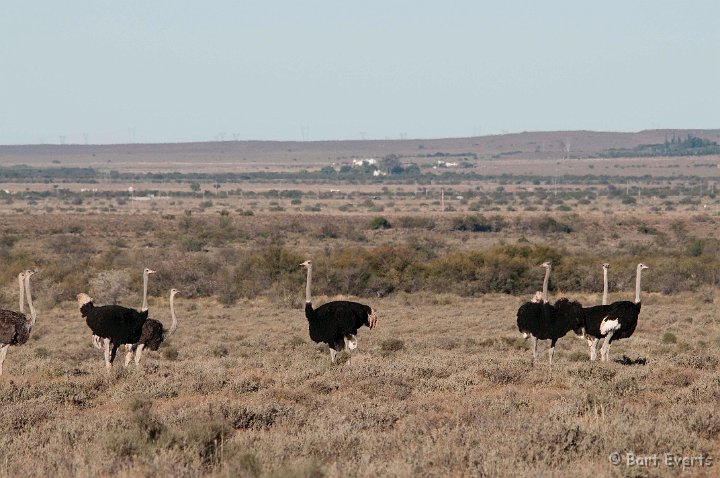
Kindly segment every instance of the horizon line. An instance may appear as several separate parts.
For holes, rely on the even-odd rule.
[[[654,128],[635,131],[577,129],[579,130],[537,130],[513,132],[508,132],[471,136],[424,137],[404,138],[370,138],[358,139],[354,138],[340,139],[299,139],[295,140],[283,139],[245,139],[211,140],[161,141],[113,143],[1,143],[0,147],[26,147],[47,146],[68,147],[127,146],[146,146],[199,144],[236,143],[302,143],[306,144],[317,143],[350,142],[358,143],[373,142],[400,142],[458,140],[467,139],[486,138],[527,134],[578,133],[621,134],[638,134],[650,132],[671,132],[676,131],[680,132],[697,131],[719,131],[720,128]]]

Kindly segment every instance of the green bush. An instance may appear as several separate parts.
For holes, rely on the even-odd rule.
[[[499,232],[508,224],[499,216],[494,216],[489,219],[482,215],[465,215],[467,216],[453,218],[452,225],[452,230],[478,232]]]
[[[569,225],[559,222],[552,217],[548,216],[539,220],[535,224],[536,229],[541,232],[546,233],[571,233],[572,229]]]
[[[381,216],[377,216],[372,219],[368,227],[375,230],[380,229],[388,229],[392,227],[389,221],[385,218]]]

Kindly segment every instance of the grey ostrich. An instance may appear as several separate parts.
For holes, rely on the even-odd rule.
[[[308,260],[299,265],[307,269],[305,314],[308,321],[310,339],[317,343],[323,342],[329,345],[331,361],[335,362],[337,352],[344,350],[353,351],[357,346],[357,332],[360,327],[366,326],[372,329],[376,326],[377,316],[375,312],[370,306],[350,301],[333,301],[326,303],[315,309],[312,307],[311,295],[312,261]]]
[[[147,292],[148,286],[149,274],[153,274],[157,272],[146,267],[143,272],[143,300],[141,308],[141,312],[148,311],[148,306]],[[98,349],[103,349],[102,339],[96,335],[92,335],[92,339],[94,347]],[[126,345],[126,351],[129,353],[131,350],[131,344]],[[127,364],[128,359],[126,359]]]
[[[37,272],[33,270],[27,270],[18,274],[19,289],[20,291],[19,312],[7,310],[0,310],[0,375],[2,375],[3,369],[3,365],[9,346],[14,345],[14,346],[26,344],[36,320],[36,313],[31,296],[30,277]],[[24,301],[26,297],[30,311],[30,319],[24,313]]]
[[[153,319],[147,319],[143,325],[141,336],[139,342],[130,346],[130,351],[126,354],[125,365],[127,366],[134,356],[135,363],[139,365],[143,349],[146,348],[150,350],[156,351],[162,343],[168,340],[175,332],[177,328],[177,319],[174,306],[174,297],[179,291],[173,288],[170,292],[170,309],[172,321],[169,329],[165,329],[162,323]]]

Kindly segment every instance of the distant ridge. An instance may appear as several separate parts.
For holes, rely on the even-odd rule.
[[[112,169],[114,165],[124,164],[127,169],[147,170],[149,165],[172,167],[173,162],[207,165],[216,164],[258,163],[271,164],[287,163],[307,167],[360,157],[381,157],[392,154],[405,158],[451,155],[470,155],[481,160],[504,159],[549,159],[566,157],[581,158],[596,157],[609,150],[631,149],[642,145],[661,144],[673,137],[685,138],[689,135],[720,144],[720,129],[657,129],[634,132],[560,131],[515,133],[465,138],[358,140],[314,141],[239,141],[99,145],[0,145],[0,165],[95,166]]]
[[[215,151],[222,149],[227,152],[250,152],[292,148],[298,150],[325,150],[329,148],[335,150],[416,150],[420,146],[429,149],[452,146],[464,148],[471,147],[478,152],[496,152],[514,147],[535,145],[539,142],[545,142],[548,149],[555,150],[558,143],[570,142],[571,151],[590,153],[612,148],[625,148],[645,144],[661,143],[673,136],[684,137],[689,134],[713,141],[720,141],[720,129],[654,129],[635,132],[609,132],[584,130],[562,131],[524,132],[473,137],[439,138],[386,139],[294,141],[256,140],[161,143],[139,143],[84,145],[78,144],[46,144],[0,145],[0,154],[12,154],[32,152],[36,154],[75,154],[89,151],[102,152],[188,152]]]

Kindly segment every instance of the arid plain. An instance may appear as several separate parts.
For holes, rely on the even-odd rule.
[[[476,476],[716,476],[720,457],[720,328],[718,324],[720,249],[717,186],[720,156],[598,157],[603,150],[663,141],[668,132],[647,132],[638,139],[597,137],[583,132],[540,136],[355,144],[276,144],[254,152],[209,154],[204,145],[167,147],[132,145],[126,147],[58,146],[1,148],[0,307],[17,310],[17,274],[24,268],[38,268],[32,287],[39,318],[27,344],[9,349],[0,381],[0,475],[108,476]],[[610,262],[610,300],[632,300],[637,262],[651,266],[643,277],[642,310],[635,335],[612,345],[610,363],[589,362],[587,344],[571,334],[560,340],[552,367],[547,363],[547,343],[541,343],[540,361],[533,366],[529,346],[516,329],[516,311],[542,286],[544,260],[553,260],[550,298],[569,297],[589,306],[600,303],[603,262]],[[109,375],[73,298],[88,291],[98,302],[140,307],[143,267],[157,269],[150,283],[150,317],[169,324],[168,291],[177,287],[178,332],[156,352],[146,352],[140,364],[124,367],[122,352]],[[305,276],[298,264],[309,257],[314,261],[313,303],[348,298],[372,305],[380,317],[376,330],[361,329],[358,349],[331,365],[326,347],[311,342],[303,312]],[[230,152],[249,147],[228,142],[220,149]],[[378,165],[352,163],[373,158]]]

